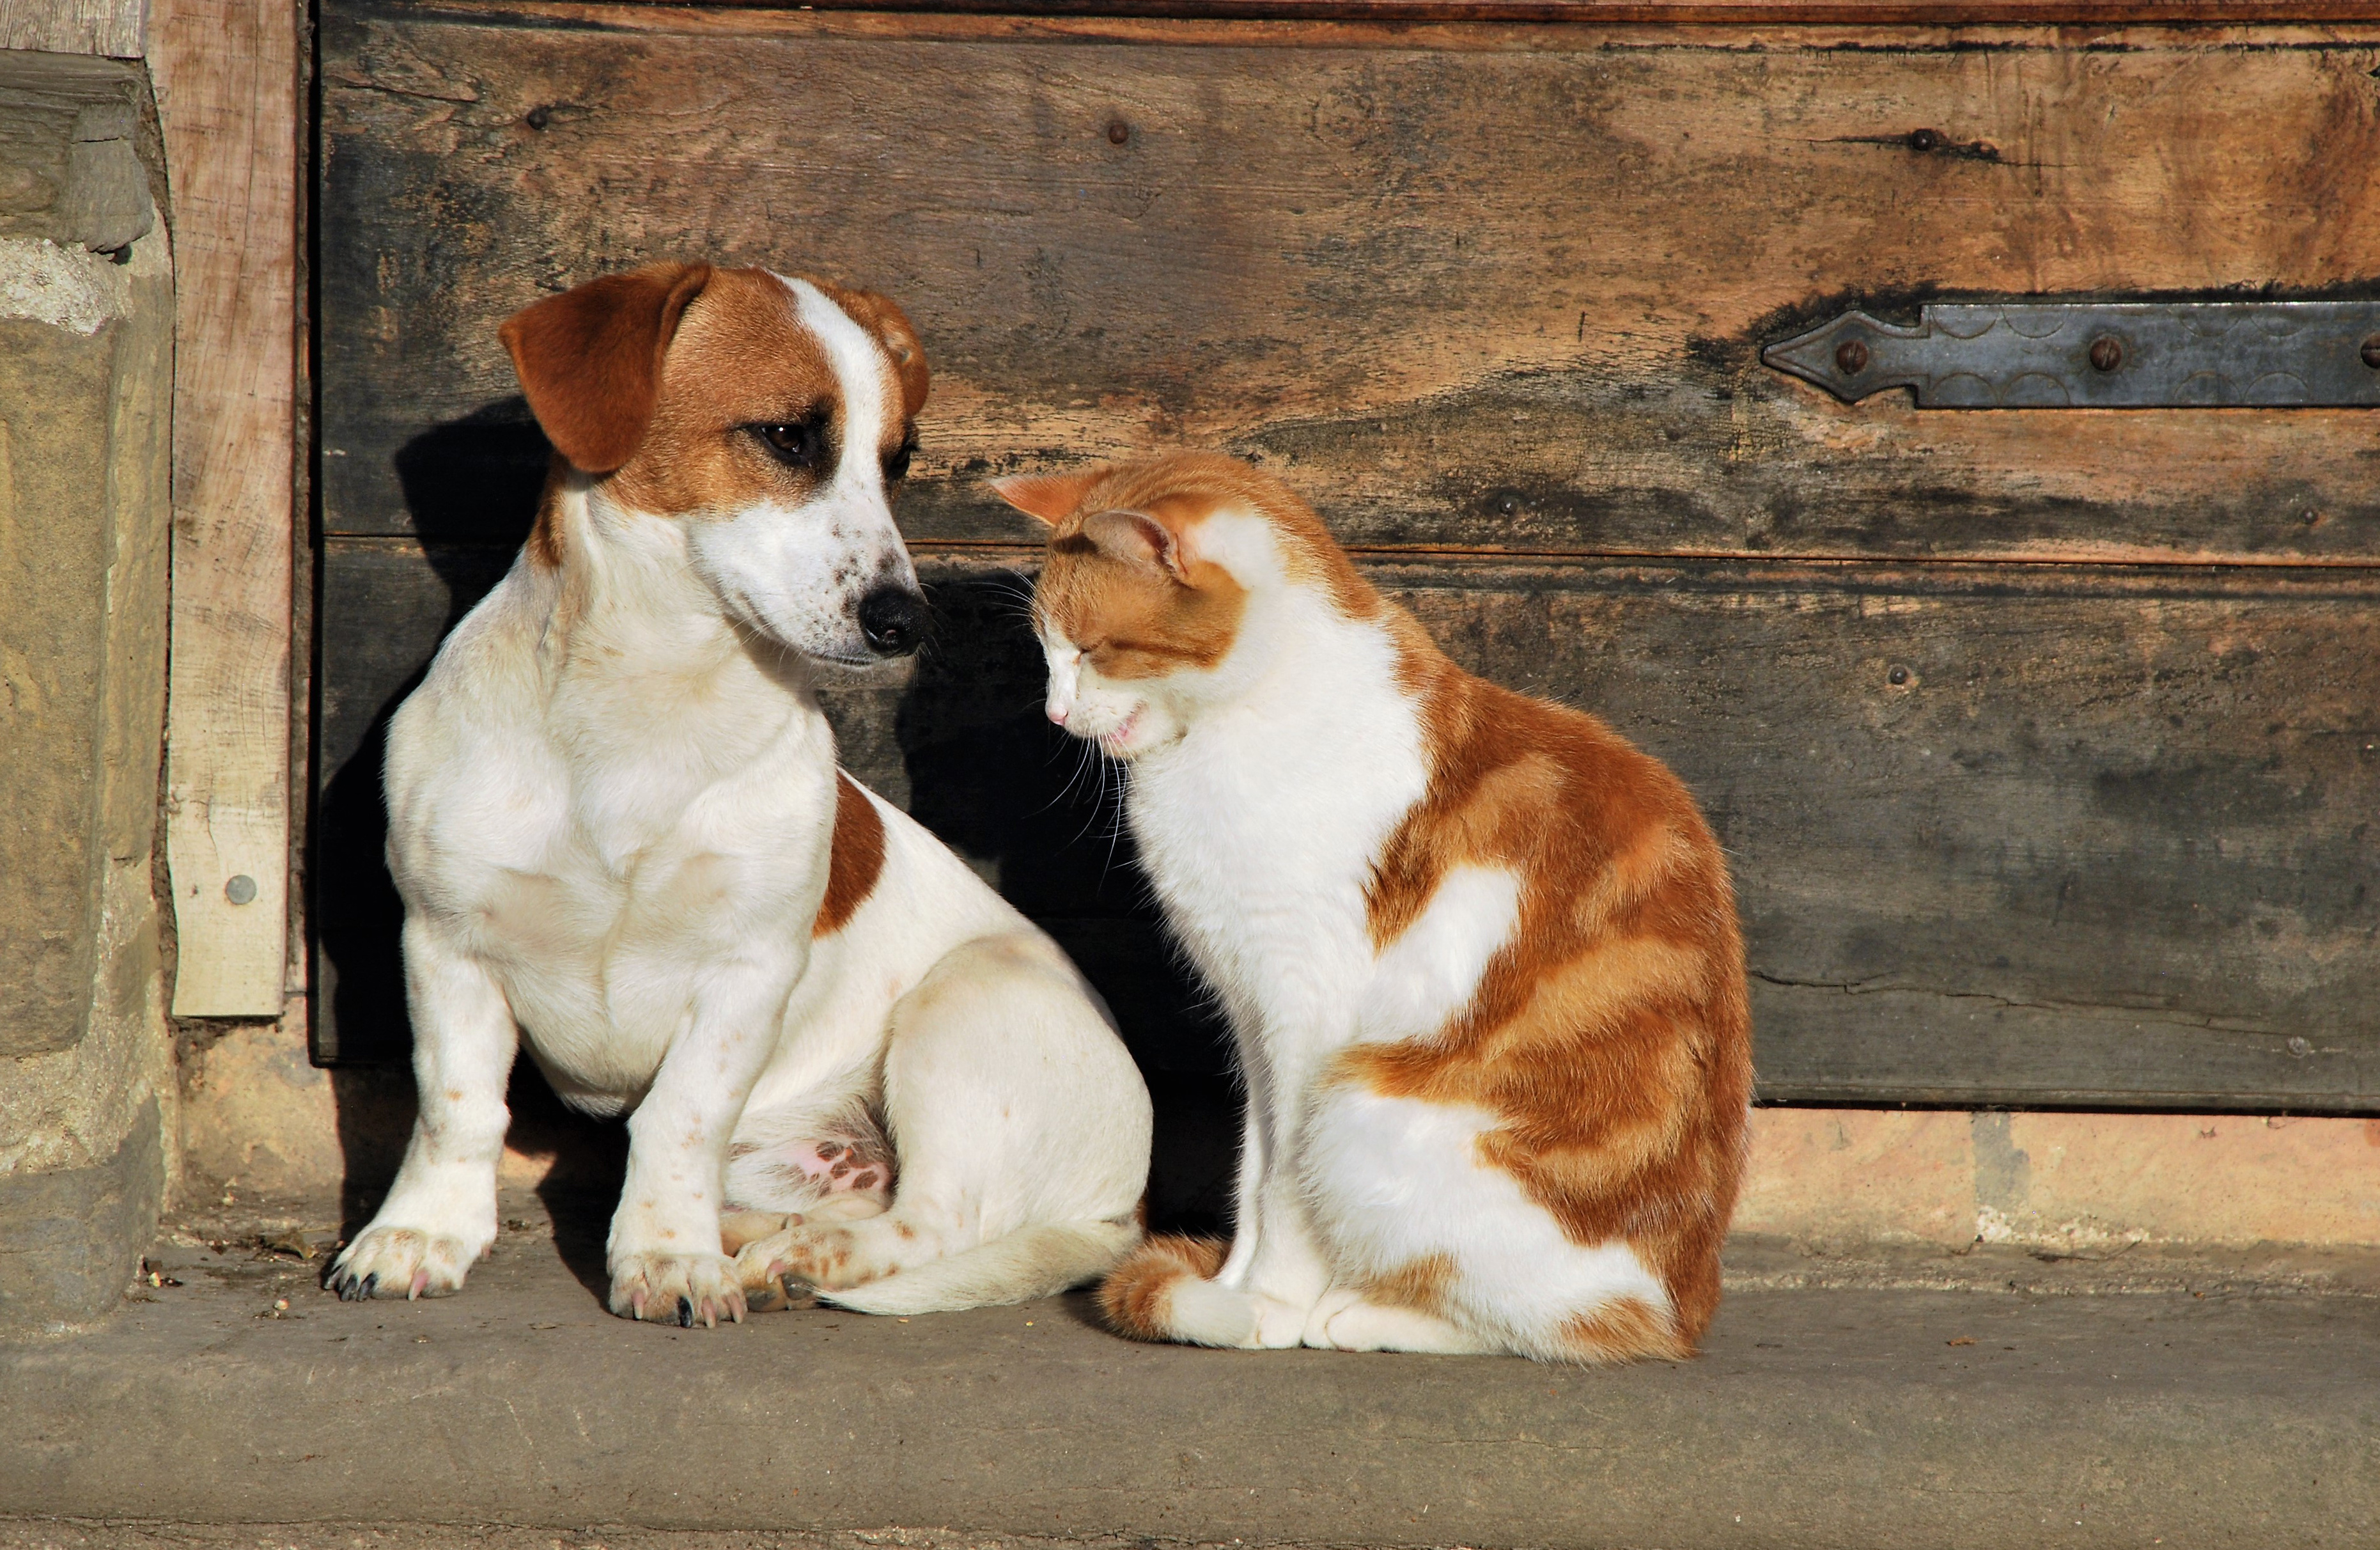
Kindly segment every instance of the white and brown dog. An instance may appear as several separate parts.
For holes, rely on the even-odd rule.
[[[862,1312],[919,1312],[1035,1298],[1099,1275],[1135,1244],[1151,1136],[1148,1093],[1098,997],[1060,950],[924,829],[839,773],[808,663],[859,664],[915,649],[924,608],[886,494],[905,470],[929,372],[907,320],[887,299],[761,271],[664,264],[596,280],[523,310],[501,330],[531,407],[558,454],[534,531],[506,579],[457,626],[390,726],[385,778],[420,1115],[389,1197],[325,1277],[348,1299],[453,1293],[493,1240],[506,1082],[521,1035],[557,1092],[585,1112],[629,1116],[626,1178],[607,1245],[612,1311],[685,1324],[736,1318],[797,1280]]]

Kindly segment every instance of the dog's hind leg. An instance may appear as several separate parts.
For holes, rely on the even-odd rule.
[[[883,1112],[900,1163],[892,1210],[872,1219],[836,1224],[811,1218],[743,1249],[737,1269],[746,1286],[780,1284],[789,1275],[860,1311],[914,1312],[1020,1300],[1050,1293],[1103,1273],[1138,1240],[1135,1211],[1147,1181],[1150,1117],[1145,1086],[1084,983],[1046,938],[1021,933],[973,941],[951,952],[894,1009],[884,1069]]]
[[[496,1172],[509,1117],[504,1093],[517,1047],[517,1029],[504,995],[484,968],[443,940],[434,925],[409,918],[402,936],[411,1016],[417,1031],[413,1055],[419,1113],[398,1174],[373,1220],[332,1263],[323,1283],[345,1299],[438,1296],[460,1290],[470,1265],[491,1247],[496,1234]]]

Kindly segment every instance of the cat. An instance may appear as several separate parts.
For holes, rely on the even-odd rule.
[[[1681,780],[1594,716],[1502,689],[1457,668],[1413,617],[1368,583],[1309,508],[1275,478],[1226,456],[1184,452],[1065,475],[1008,477],[993,489],[1050,529],[1031,613],[1048,661],[1048,717],[1129,767],[1124,815],[1168,924],[1228,1014],[1247,1096],[1231,1241],[1152,1238],[1104,1279],[1098,1300],[1111,1327],[1134,1337],[1231,1347],[1507,1353],[1582,1364],[1692,1355],[1719,1300],[1719,1249],[1738,1189],[1752,1080],[1742,947],[1725,858]]]

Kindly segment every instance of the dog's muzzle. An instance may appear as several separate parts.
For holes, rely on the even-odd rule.
[[[920,594],[898,584],[879,585],[864,596],[857,607],[857,618],[869,651],[880,657],[901,656],[914,652],[921,641],[926,616],[926,602]]]

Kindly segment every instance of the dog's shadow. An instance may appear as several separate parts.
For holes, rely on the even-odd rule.
[[[1236,1145],[1239,1106],[1220,1021],[1168,946],[1118,821],[1119,779],[1041,715],[1042,662],[1024,614],[1031,577],[1020,571],[931,561],[921,566],[934,622],[913,668],[835,680],[822,690],[845,766],[910,812],[1061,942],[1107,999],[1151,1090],[1158,1122],[1148,1205],[1152,1227],[1211,1232],[1222,1220]],[[310,880],[318,944],[318,1056],[331,1066],[347,1178],[341,1205],[351,1234],[382,1197],[412,1124],[410,1044],[398,942],[403,910],[385,866],[386,815],[380,785],[388,719],[417,685],[439,641],[508,569],[533,510],[548,452],[520,400],[511,398],[414,437],[393,460],[420,547],[328,544],[318,609],[322,629],[316,746],[321,763]],[[513,1146],[552,1159],[539,1194],[553,1222],[557,1252],[595,1296],[604,1294],[603,1240],[625,1161],[625,1129],[565,1109],[524,1057],[512,1081]]]

